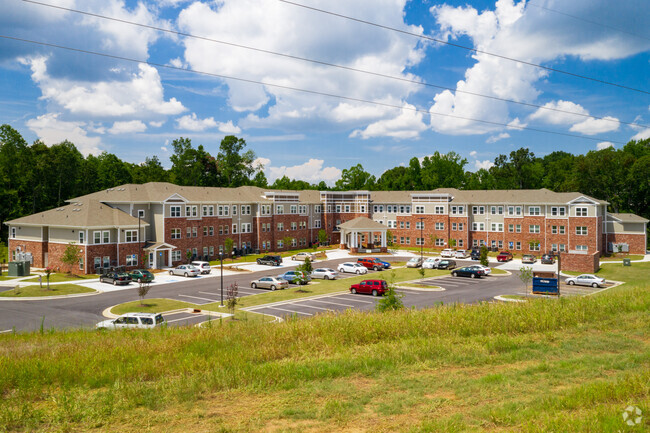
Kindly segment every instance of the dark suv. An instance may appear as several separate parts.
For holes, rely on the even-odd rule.
[[[549,254],[544,254],[541,258],[541,263],[544,264],[554,264],[555,262],[555,258],[553,255]]]
[[[480,260],[480,249],[475,248],[471,250],[470,259],[472,260]]]
[[[377,271],[390,268],[390,263],[381,260],[377,258],[359,258],[356,262],[367,268]]]
[[[282,259],[281,256],[277,255],[267,255],[265,256],[257,259],[257,264],[262,265],[278,266],[282,263]]]

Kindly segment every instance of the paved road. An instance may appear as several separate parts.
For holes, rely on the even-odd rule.
[[[107,308],[121,303],[138,300],[137,288],[134,284],[132,288],[88,296],[60,299],[46,299],[34,301],[0,301],[0,332],[38,330],[42,325],[45,329],[89,327],[104,319],[102,312]],[[492,276],[479,280],[449,277],[435,280],[435,284],[447,288],[441,292],[427,292],[411,290],[403,290],[404,295],[403,302],[408,307],[422,308],[442,302],[474,302],[491,299],[497,294],[516,293],[520,288],[521,282],[514,276]],[[343,294],[336,294],[312,300],[293,301],[284,306],[278,305],[273,308],[255,310],[255,311],[281,317],[293,314],[306,317],[329,310],[340,311],[349,308],[357,308],[363,310],[372,310],[377,300],[370,296]],[[176,283],[152,285],[148,298],[168,298],[181,300],[199,305],[217,302],[221,299],[219,277],[199,277]],[[224,289],[236,281],[240,285],[239,292],[240,297],[269,292],[266,290],[249,288],[249,281],[265,275],[274,275],[280,273],[277,269],[271,268],[265,271],[225,276],[223,277]],[[194,324],[206,319],[204,317],[185,313],[167,318],[175,324]],[[340,259],[318,262],[318,266],[336,268],[337,264],[350,259]],[[404,261],[404,258],[397,258],[392,261]]]

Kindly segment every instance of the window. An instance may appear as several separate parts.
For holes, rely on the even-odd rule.
[[[540,207],[538,206],[529,206],[529,215],[534,216],[539,216],[541,213]]]
[[[138,259],[137,254],[126,255],[126,266],[137,266],[138,264]]]
[[[497,207],[495,206],[491,206],[490,211],[490,212],[492,215],[496,215],[497,213]]]
[[[588,246],[586,245],[576,245],[576,250],[579,251],[588,251]]]
[[[451,223],[451,227],[452,231],[456,231],[457,229],[457,223],[453,222],[455,223]]]
[[[402,221],[400,221],[400,228],[403,229],[404,227],[404,222]]]
[[[444,222],[436,222],[435,225],[435,230],[444,230]]]
[[[282,231],[284,230],[284,226],[283,222],[278,222],[277,225],[277,231]]]
[[[464,229],[464,223],[458,223],[458,231],[463,231]]]
[[[516,243],[516,250],[521,250],[521,243],[522,242],[518,241]]]
[[[79,244],[84,244],[85,236],[84,238],[85,233],[84,231],[80,231],[79,234]]]
[[[588,211],[587,207],[576,207],[576,216],[586,216],[588,215]]]
[[[296,205],[290,205],[290,214],[297,214],[298,212],[298,206]]]
[[[405,223],[406,229],[410,229],[410,222],[408,221]]]
[[[337,204],[335,207],[335,211],[338,213],[340,213],[342,208],[340,204]]]
[[[11,227],[11,238],[14,239],[16,238],[16,227]],[[98,243],[97,241],[96,243]]]
[[[535,233],[533,234],[540,233],[540,226],[538,225],[529,225],[529,233]]]
[[[388,222],[387,220],[387,224],[388,228],[397,228],[396,221],[393,221],[389,220]]]
[[[587,235],[588,233],[588,228],[585,226],[577,226],[576,229],[576,235]]]
[[[207,236],[208,234],[208,228],[209,227],[205,226],[203,228],[203,236]]]
[[[251,206],[249,205],[242,205],[241,208],[241,214],[244,215],[250,215],[251,213]]]
[[[181,259],[181,251],[179,250],[175,250],[173,251],[172,252],[172,261],[180,261]]]
[[[197,217],[198,215],[198,207],[195,205],[191,205],[193,206],[187,206],[185,207],[186,217]]]
[[[491,231],[496,232],[503,232],[503,223],[492,223],[491,226]]]
[[[553,252],[557,252],[558,251],[557,247],[557,244],[552,244],[551,249]]]
[[[171,231],[171,239],[180,239],[181,237],[181,229],[179,228],[172,228]]]
[[[565,216],[566,212],[566,208],[564,207],[551,207],[551,215],[554,216]]]
[[[459,214],[463,214],[464,212],[464,206],[452,206],[451,209],[451,213],[454,215]]]
[[[421,230],[419,229],[424,229],[424,223],[423,221],[420,221],[416,222],[416,229]]]
[[[232,224],[232,234],[237,234],[238,226],[237,224]]]
[[[271,213],[271,205],[261,205],[261,214],[264,215],[270,215]]]
[[[517,224],[516,227],[516,233],[521,233],[521,224]]]
[[[508,227],[508,232],[513,233],[514,231],[514,224],[509,224]]]
[[[84,270],[84,259],[85,258],[81,257],[79,259],[79,270]]]
[[[284,247],[284,243],[283,240],[277,240],[277,248],[281,249],[282,248]]]
[[[104,244],[110,243],[110,232],[108,231],[103,231],[102,234],[102,243],[106,243]]]
[[[435,214],[444,214],[444,207],[442,206],[435,206]]]
[[[314,212],[317,213],[321,213],[322,211],[322,206],[320,205],[315,205],[314,208]],[[383,205],[382,208],[383,210]]]
[[[209,255],[210,257],[214,256],[214,246],[210,246],[209,249]]]
[[[238,210],[238,206],[237,205],[233,205],[232,208],[232,215],[237,215]]]
[[[291,222],[290,225],[290,229],[293,230],[297,230],[297,223],[295,222]]]
[[[126,230],[125,233],[125,242],[129,243],[130,242],[137,242],[138,240],[137,234],[137,230]]]
[[[94,233],[93,231],[94,242],[92,243],[96,244],[100,244],[101,242],[101,232],[99,231],[95,231]],[[14,229],[15,231],[15,228]]]
[[[96,269],[101,268],[101,257],[94,257],[94,268]]]
[[[438,238],[436,238],[435,241],[435,245],[438,246],[444,246],[444,239]]]
[[[170,213],[171,217],[180,217],[181,215],[181,206],[171,206],[170,209]]]
[[[252,231],[252,223],[242,223],[241,226],[241,232],[244,233],[251,233]]]
[[[400,237],[400,244],[404,244],[405,242],[405,237]]]
[[[213,236],[214,234],[214,228],[215,227],[211,226],[209,228],[209,236]]]
[[[475,231],[485,231],[485,223],[481,222],[473,222],[472,225],[472,230]]]
[[[313,227],[316,228],[321,228],[321,221],[319,220],[314,220],[313,223]]]
[[[208,247],[203,247],[203,256],[208,256]]]
[[[409,245],[410,245],[410,237],[406,237],[406,244]]]
[[[138,210],[137,213],[137,217],[140,218],[144,218],[145,216],[145,211],[143,210]]]
[[[365,205],[361,205],[360,208],[360,213],[364,213],[366,212],[366,208]]]
[[[227,235],[229,234],[229,227],[228,225],[224,225],[224,234]]]
[[[509,206],[508,209],[508,215],[513,216],[521,216],[522,210],[521,206]]]
[[[292,238],[291,242],[291,246],[294,247],[298,246],[297,245],[297,240],[296,238]]]
[[[106,268],[110,267],[110,256],[104,256],[103,259],[103,267]]]
[[[464,246],[464,242],[463,239],[458,239],[457,241],[457,245],[460,247],[463,247]]]
[[[387,205],[387,213],[393,213],[393,206],[391,205]]]
[[[540,242],[530,242],[529,245],[529,250],[532,251],[540,251]]]
[[[560,244],[559,247],[559,251],[562,252],[566,252],[566,248],[565,244]]]
[[[415,213],[418,214],[424,214],[425,212],[425,207],[423,206],[415,206]]]
[[[344,207],[344,211],[347,213],[349,213],[351,209],[350,205],[345,205]]]

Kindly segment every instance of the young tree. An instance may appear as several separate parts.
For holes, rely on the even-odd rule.
[[[327,242],[328,238],[326,230],[322,229],[321,228],[318,232],[318,241],[320,245],[324,245]]]
[[[490,265],[489,264],[488,257],[488,251],[486,246],[484,245],[482,245],[480,249],[480,260],[481,265],[486,266]]]
[[[304,272],[311,273],[313,269],[311,263],[311,261],[308,256],[305,260],[303,265],[301,265]]]
[[[228,287],[226,294],[226,306],[229,312],[234,315],[235,309],[239,301],[238,296],[238,284],[235,282]]]
[[[79,261],[81,255],[81,251],[75,244],[75,242],[70,242],[64,251],[61,260],[64,264],[68,265],[68,274],[72,275],[73,273],[74,267]]]
[[[230,255],[232,252],[234,244],[234,240],[231,238],[226,238],[224,241],[224,252],[226,256]]]
[[[45,270],[47,285],[47,290],[51,289],[50,288],[49,281],[50,283],[50,275],[54,272],[53,268],[49,267],[48,266]]]
[[[186,253],[186,256],[188,264],[191,263],[193,255],[192,251],[188,249]]]
[[[532,279],[533,277],[533,272],[532,267],[527,267],[523,266],[520,268],[520,272],[519,276],[520,280],[524,283],[525,287],[526,295],[528,295],[528,285]]]
[[[390,281],[388,285],[388,290],[382,299],[380,299],[376,305],[376,310],[379,312],[383,312],[403,309],[404,307],[402,300],[404,294],[396,292],[394,284],[395,278],[395,274],[394,270],[391,274]]]
[[[391,247],[393,246],[393,234],[391,230],[387,230],[386,233],[387,245]]]
[[[288,250],[291,246],[293,239],[291,236],[285,236],[283,239],[284,248]]]
[[[138,295],[140,298],[140,305],[144,306],[143,302],[144,298],[148,293],[150,289],[150,284],[147,282],[142,281],[138,282]]]

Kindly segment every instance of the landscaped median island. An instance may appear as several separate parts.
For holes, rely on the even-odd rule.
[[[39,297],[60,296],[80,294],[91,293],[96,293],[96,290],[77,284],[51,284],[48,289],[46,284],[44,283],[42,287],[38,285],[28,285],[24,286],[20,285],[16,288],[6,291],[0,292],[0,297]]]
[[[80,281],[99,278],[99,276],[95,274],[79,275],[70,274],[64,273],[52,273],[49,278],[49,282],[51,283]],[[38,276],[34,276],[36,277],[23,280],[20,282],[38,282]],[[43,284],[46,284],[47,278],[45,275],[41,275],[41,280]]]

